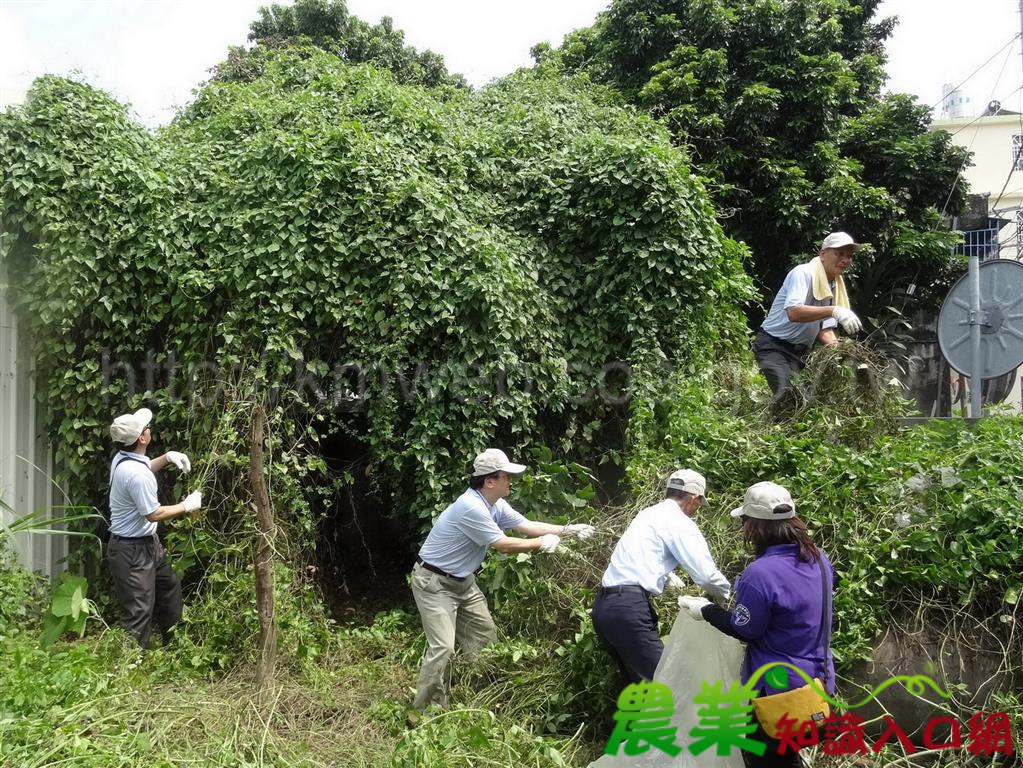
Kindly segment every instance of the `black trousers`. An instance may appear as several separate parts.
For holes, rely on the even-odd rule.
[[[768,382],[774,395],[773,402],[779,402],[790,385],[791,376],[805,368],[805,360],[813,346],[803,347],[797,346],[776,338],[760,329],[754,342],[752,349],[760,368]]]
[[[121,626],[137,639],[142,648],[148,648],[154,622],[166,643],[170,640],[172,627],[180,620],[182,611],[182,597],[180,581],[166,560],[164,548],[156,536],[140,540],[121,539],[112,535],[108,545],[108,560],[119,605],[122,611]]]
[[[633,591],[609,592],[601,588],[598,592],[591,614],[596,632],[618,666],[623,685],[653,680],[654,673],[663,652],[663,644],[659,636],[657,617],[646,595],[637,589]]]
[[[753,721],[757,726],[757,730],[747,737],[766,744],[766,750],[764,756],[758,756],[750,752],[742,751],[742,755],[746,768],[802,768],[803,764],[797,753],[788,748],[783,755],[777,753],[780,742],[769,738],[757,720],[754,712]]]

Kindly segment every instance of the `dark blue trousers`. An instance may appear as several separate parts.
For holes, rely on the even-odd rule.
[[[624,686],[644,680],[651,681],[663,651],[663,645],[658,632],[658,620],[646,594],[636,589],[625,591],[612,591],[617,588],[599,588],[591,613],[597,635],[608,650],[618,666]]]

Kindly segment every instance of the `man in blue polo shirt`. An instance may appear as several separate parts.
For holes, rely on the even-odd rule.
[[[202,501],[201,493],[195,490],[179,504],[164,506],[158,502],[156,474],[170,463],[184,473],[191,469],[189,456],[172,450],[152,460],[145,454],[152,439],[152,411],[143,407],[135,412],[117,417],[110,426],[110,436],[120,448],[111,461],[109,502],[111,535],[108,547],[108,562],[122,614],[121,626],[136,638],[143,649],[147,649],[154,621],[160,630],[164,643],[168,641],[172,628],[181,617],[182,601],[180,581],[166,560],[165,551],[157,535],[158,522],[171,519],[200,509]]]
[[[791,376],[805,368],[805,361],[816,343],[831,345],[838,343],[834,330],[839,323],[847,334],[854,334],[863,328],[860,320],[850,308],[843,275],[851,264],[855,251],[861,247],[846,232],[833,232],[825,238],[818,256],[804,264],[797,265],[788,273],[754,342],[753,351],[760,367],[772,390],[775,404],[779,402],[790,385]]]
[[[613,551],[610,563],[603,576],[591,613],[596,633],[618,665],[623,685],[652,679],[664,649],[658,630],[658,620],[650,601],[650,596],[660,594],[666,585],[681,589],[683,582],[673,571],[681,565],[697,585],[713,596],[726,600],[730,591],[729,581],[717,568],[702,534],[692,517],[706,500],[706,482],[702,474],[685,468],[674,473],[668,478],[664,500],[639,512],[630,524]]]
[[[556,550],[565,534],[587,539],[594,531],[591,525],[579,524],[561,526],[529,521],[504,500],[510,493],[511,476],[525,471],[525,466],[511,462],[503,451],[488,448],[475,458],[469,488],[440,514],[420,551],[411,578],[413,595],[420,613],[427,641],[413,707],[421,711],[431,704],[446,705],[450,686],[450,664],[457,644],[465,654],[471,655],[496,639],[496,630],[485,597],[476,584],[474,576],[490,548],[505,554],[528,552],[550,553]],[[531,538],[508,537],[503,531],[511,529]]]

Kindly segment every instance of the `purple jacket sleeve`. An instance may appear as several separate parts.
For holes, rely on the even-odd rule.
[[[744,638],[736,633],[731,625],[732,613],[724,609],[713,603],[709,603],[701,608],[701,613],[706,621],[724,634],[734,637],[740,640],[744,640]]]
[[[760,638],[768,628],[771,618],[771,604],[758,587],[748,578],[740,578],[737,586],[735,606],[731,616],[731,625],[737,636],[744,640],[754,640]]]
[[[763,635],[769,625],[771,616],[771,605],[758,588],[745,579],[740,578],[736,590],[736,603],[734,611],[728,611],[713,604],[705,605],[701,612],[705,619],[721,632],[743,641],[755,640]]]

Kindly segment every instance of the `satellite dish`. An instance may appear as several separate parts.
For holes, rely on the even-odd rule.
[[[1009,259],[993,259],[979,264],[981,344],[981,379],[995,378],[1019,367],[1023,362],[1023,264]],[[951,367],[971,377],[975,375],[971,357],[970,286],[967,274],[954,284],[940,310],[938,320],[938,341],[941,350]]]

